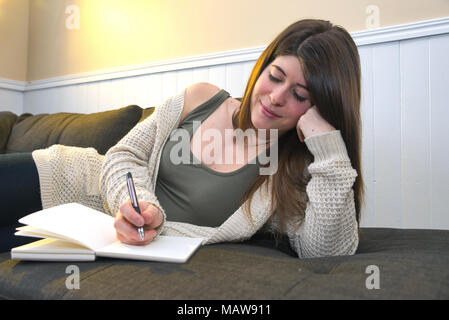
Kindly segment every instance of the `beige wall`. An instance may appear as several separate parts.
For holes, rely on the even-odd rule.
[[[0,0],[0,78],[3,78],[22,81],[26,81],[27,71],[28,34],[29,8],[29,0]]]
[[[94,0],[29,0],[30,5],[27,77],[29,81],[128,65],[235,49],[266,45],[287,25],[301,18],[323,18],[343,26],[352,32],[366,29],[367,14],[366,9],[368,5],[376,5],[379,9],[380,27],[449,16],[449,0],[329,0],[323,1],[271,0]],[[65,13],[66,6],[76,4],[80,11],[79,29],[67,29],[66,24],[70,14]],[[14,63],[9,68],[17,68],[15,72],[6,72],[7,63],[0,64],[0,77],[13,74],[17,80],[23,80],[23,63]],[[18,1],[20,0],[0,0],[0,3]],[[24,12],[29,9],[23,5]]]

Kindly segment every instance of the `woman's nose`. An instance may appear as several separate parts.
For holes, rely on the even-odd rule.
[[[287,90],[281,86],[277,86],[279,87],[274,88],[271,93],[270,95],[271,103],[274,105],[283,105],[285,102]]]

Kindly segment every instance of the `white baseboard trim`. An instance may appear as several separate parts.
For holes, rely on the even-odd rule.
[[[0,79],[0,88],[24,92],[42,89],[93,82],[115,79],[173,71],[194,68],[207,67],[224,64],[254,61],[258,58],[265,48],[265,46],[257,47],[186,57],[141,64],[108,69],[90,72],[26,82],[4,79]],[[404,40],[420,37],[449,33],[449,17],[435,19],[367,30],[351,33],[357,46],[361,46],[385,42]]]

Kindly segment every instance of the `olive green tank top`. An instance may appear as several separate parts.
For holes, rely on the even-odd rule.
[[[216,227],[220,225],[240,207],[243,194],[250,184],[259,174],[259,160],[252,161],[237,170],[226,173],[218,172],[203,165],[192,153],[190,147],[190,142],[195,130],[199,127],[192,121],[203,121],[230,96],[228,92],[222,90],[213,97],[190,112],[180,124],[178,128],[173,130],[162,151],[155,193],[166,214],[168,221],[184,222],[202,226]],[[184,149],[180,151],[179,144],[182,136],[179,130],[185,130],[182,134],[188,133],[188,142],[184,141]],[[176,155],[176,161],[172,161],[170,156]],[[187,161],[180,161],[181,156]]]

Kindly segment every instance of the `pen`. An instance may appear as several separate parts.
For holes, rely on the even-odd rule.
[[[141,212],[139,207],[135,189],[133,180],[132,176],[130,172],[128,172],[126,176],[127,184],[129,195],[131,199],[132,205],[136,212],[141,215]],[[140,236],[141,240],[144,240],[144,232],[143,227],[138,227],[138,232]]]

